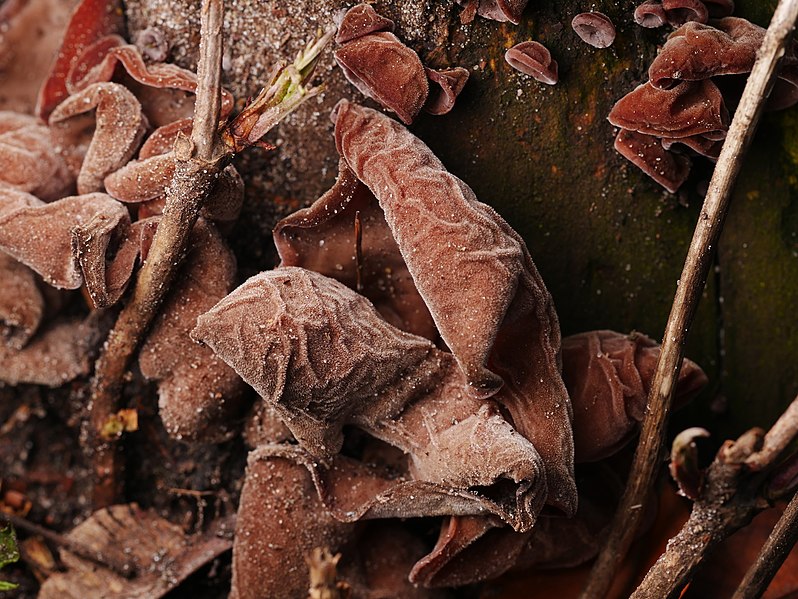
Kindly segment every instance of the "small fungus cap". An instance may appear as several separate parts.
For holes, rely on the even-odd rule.
[[[584,42],[596,48],[605,48],[610,46],[614,42],[616,35],[616,29],[609,17],[599,12],[586,12],[576,15],[572,21],[571,25],[573,29]]]
[[[637,24],[646,28],[657,28],[663,26],[667,21],[667,17],[664,9],[658,1],[652,0],[648,0],[637,6],[634,12],[634,19]]]
[[[338,14],[335,19],[338,29],[335,40],[339,44],[343,44],[354,39],[373,33],[385,31],[393,32],[395,26],[393,21],[377,13],[370,4],[362,3]]]
[[[553,85],[558,82],[558,65],[547,48],[538,42],[534,41],[524,41],[507,50],[505,54],[505,59],[510,66],[523,73],[531,76],[542,83]]]

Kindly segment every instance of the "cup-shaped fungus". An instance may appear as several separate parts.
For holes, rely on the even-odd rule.
[[[13,112],[0,111],[0,162],[3,166],[0,176],[0,184],[7,185],[21,191],[30,193],[45,201],[51,201],[64,196],[73,187],[75,179],[61,156],[53,145],[48,128],[34,117]]]
[[[281,266],[299,266],[331,277],[356,290],[369,299],[384,318],[399,329],[433,340],[437,339],[437,331],[425,303],[419,294],[376,199],[368,188],[360,181],[342,160],[339,165],[339,176],[334,186],[310,207],[296,212],[278,222],[274,230],[274,241],[281,258]]]
[[[533,443],[545,462],[550,493],[549,502],[571,514],[574,500],[570,403],[559,372],[559,326],[553,303],[522,239],[492,208],[478,201],[469,186],[447,171],[430,149],[400,124],[375,111],[342,100],[335,109],[335,133],[338,152],[359,179],[370,188],[377,199],[416,286],[427,305],[441,335],[462,369],[473,395],[484,398],[496,395],[495,399],[509,411],[516,429]],[[470,281],[467,289],[462,286],[463,279]]]
[[[130,204],[139,204],[139,218],[161,214],[167,188],[170,184],[175,171],[175,158],[172,149],[178,134],[186,132],[186,120],[180,120],[155,130],[143,145],[139,153],[139,160],[133,160],[105,178],[104,183],[107,193],[119,201]],[[217,223],[223,231],[233,225],[238,218],[244,199],[243,181],[233,165],[228,165],[220,174],[208,196],[201,211],[202,216]]]
[[[96,83],[69,97],[51,113],[50,122],[53,138],[64,147],[80,148],[82,139],[86,137],[86,124],[85,113],[95,111],[95,125],[84,157],[79,150],[68,152],[68,162],[73,169],[78,168],[77,189],[80,194],[104,191],[103,180],[105,176],[121,167],[132,157],[140,144],[149,123],[141,111],[141,106],[135,96],[123,86],[113,83]]]
[[[40,89],[35,112],[41,118],[47,120],[53,109],[70,94],[66,84],[67,77],[83,50],[98,40],[108,35],[120,33],[124,28],[124,14],[118,0],[82,0],[75,8],[71,16],[59,51],[52,66],[48,77]]]
[[[513,68],[523,73],[531,76],[538,81],[552,86],[558,82],[558,62],[553,59],[549,50],[537,41],[524,41],[507,50],[505,54],[505,60]]]
[[[574,412],[573,426],[575,445],[575,458],[577,462],[597,461],[615,453],[636,433],[644,416],[648,393],[661,349],[653,340],[639,333],[626,335],[612,331],[598,330],[563,338],[563,376],[571,398]],[[674,394],[676,405],[683,405],[705,386],[708,378],[695,363],[685,359],[680,371]]]
[[[634,19],[637,24],[646,28],[657,28],[662,26],[667,23],[667,17],[661,3],[657,0],[647,0],[635,8],[634,15]]]
[[[424,67],[415,51],[404,44],[392,33],[385,31],[380,31],[349,40],[334,52],[334,56],[346,77],[360,92],[397,114],[406,125],[412,123],[426,102],[429,91],[429,85]]]
[[[473,19],[474,11],[479,15],[486,18],[501,22],[510,22],[516,25],[520,23],[521,17],[528,0],[457,0],[458,4],[465,5],[464,11],[468,16],[463,19],[466,23]]]
[[[614,125],[625,129],[659,137],[680,138],[699,135],[724,137],[729,125],[729,114],[719,88],[710,79],[701,81],[685,81],[667,90],[658,89],[649,83],[642,84],[615,103],[607,119]]]
[[[45,311],[45,300],[36,282],[36,276],[33,271],[10,256],[0,250],[0,280],[4,281],[0,289],[0,346],[4,345],[17,350],[22,348],[29,341],[40,325]]]
[[[351,8],[340,14],[337,18],[337,30],[335,41],[338,44],[345,44],[345,43],[362,36],[383,31],[394,32],[394,25],[393,21],[377,13],[371,4],[361,3]]]
[[[314,477],[320,496],[339,519],[494,513],[520,531],[531,528],[546,498],[546,477],[536,448],[505,421],[495,404],[475,399],[466,393],[466,382],[451,355],[436,349],[429,341],[400,331],[383,320],[366,299],[334,280],[301,268],[285,267],[253,277],[198,319],[192,336],[206,343],[235,369],[269,403],[274,406],[303,449],[272,445],[269,452],[303,462]],[[336,454],[343,445],[343,426],[351,425],[401,450],[406,456],[402,477]],[[508,484],[516,490],[502,494],[496,491]],[[352,484],[353,476],[362,480],[359,485]]]
[[[105,313],[93,312],[84,321],[77,318],[60,318],[42,327],[30,341],[21,349],[15,349],[0,342],[0,380],[13,386],[22,383],[36,384],[56,387],[76,378],[87,374],[91,371],[93,353],[105,336],[111,324]]]
[[[615,139],[614,147],[621,155],[643,171],[647,175],[671,193],[675,193],[686,180],[690,173],[691,161],[687,156],[668,151],[657,137],[625,129],[621,129]]]
[[[615,27],[611,20],[605,14],[598,12],[587,12],[578,14],[574,17],[571,24],[572,28],[584,42],[596,48],[605,48],[610,46],[614,42],[616,35]]]
[[[764,29],[744,19],[732,17],[726,17],[713,22],[712,26],[690,23],[673,32],[648,70],[652,86],[664,89],[672,87],[680,81],[696,81],[724,75],[739,75],[749,73],[753,66],[757,52],[764,38]],[[768,108],[772,110],[786,108],[798,102],[798,61],[794,46],[790,45],[786,50],[780,66],[776,83],[768,103]]]
[[[446,114],[453,109],[456,99],[464,87],[469,77],[469,71],[461,66],[447,69],[438,70],[426,68],[427,75],[431,83],[429,97],[423,109],[427,112],[434,115]]]
[[[31,195],[5,188],[0,190],[0,249],[28,266],[41,275],[48,284],[58,288],[77,289],[85,282],[78,261],[73,253],[73,228],[95,222],[107,223],[110,227],[128,227],[130,220],[125,207],[102,192],[70,197],[46,204]],[[30,231],[36,231],[37,235],[31,235]]]
[[[679,26],[691,21],[695,21],[701,23],[706,23],[709,17],[709,13],[705,4],[700,0],[662,0],[662,5],[666,15],[669,24],[675,26]]]
[[[241,413],[244,384],[235,372],[209,349],[193,342],[189,336],[198,316],[210,308],[233,288],[236,269],[235,257],[213,225],[199,218],[191,234],[190,249],[178,276],[174,290],[168,297],[139,353],[139,367],[146,378],[158,381],[159,413],[166,429],[174,437],[181,439],[220,440],[231,433],[231,423]]]

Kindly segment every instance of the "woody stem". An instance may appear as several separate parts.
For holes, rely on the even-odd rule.
[[[87,426],[84,432],[84,442],[92,457],[95,479],[93,502],[95,509],[109,505],[121,499],[121,482],[122,464],[118,449],[118,439],[104,439],[101,433],[105,424],[119,408],[123,380],[134,355],[169,290],[186,252],[188,239],[203,204],[220,173],[231,157],[221,149],[217,131],[220,116],[223,0],[204,0],[201,12],[201,43],[193,129],[190,138],[182,137],[177,140],[174,151],[176,162],[174,177],[166,192],[166,204],[147,259],[140,272],[132,295],[120,313],[96,364]]]
[[[731,192],[754,134],[766,100],[773,84],[778,66],[798,17],[798,0],[780,0],[766,34],[721,151],[691,242],[666,326],[660,355],[648,398],[648,405],[633,465],[624,495],[611,525],[610,533],[592,569],[587,585],[581,595],[582,599],[598,599],[606,595],[630,546],[638,528],[648,492],[661,463],[662,450],[674,389],[682,362],[685,344],[717,244],[730,201]]]

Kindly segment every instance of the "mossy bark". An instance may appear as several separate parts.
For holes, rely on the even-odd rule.
[[[459,23],[460,8],[450,0],[381,0],[374,6],[397,21],[397,34],[415,48],[428,66],[466,66],[472,75],[453,112],[442,117],[423,115],[413,127],[452,171],[471,185],[481,200],[494,206],[523,236],[556,302],[564,334],[599,328],[642,331],[656,338],[661,336],[701,202],[698,190],[711,174],[711,163],[697,159],[690,178],[678,195],[668,194],[613,151],[614,129],[605,119],[614,102],[647,78],[646,69],[670,30],[645,30],[632,21],[633,2],[562,0],[558,2],[530,1],[520,27],[478,19],[466,26]],[[766,117],[739,180],[711,277],[690,336],[687,354],[710,373],[711,386],[691,408],[676,416],[677,424],[706,425],[718,439],[734,436],[751,425],[769,426],[798,390],[798,196],[798,107]],[[234,240],[245,275],[271,265],[269,230],[277,217],[316,198],[333,180],[336,159],[327,113],[341,96],[362,100],[327,56],[319,68],[328,88],[320,102],[307,107],[274,135],[280,149],[270,156],[252,155],[241,164],[248,182],[248,204]],[[253,0],[228,7],[230,55],[227,83],[239,97],[254,93],[277,58],[287,59],[347,2]],[[192,67],[195,13],[178,8],[188,1],[130,0],[127,7],[132,30],[158,25],[173,42],[173,57]],[[549,87],[511,69],[502,59],[506,48],[529,38],[545,43],[560,64],[560,83]],[[586,46],[571,29],[570,21],[577,12],[593,9],[611,16],[619,33],[613,46],[602,50]],[[739,0],[736,13],[766,27],[776,0]],[[263,51],[252,53],[258,42]]]

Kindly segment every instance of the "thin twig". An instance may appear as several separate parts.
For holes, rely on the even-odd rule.
[[[108,569],[121,576],[129,579],[135,577],[137,573],[137,566],[131,561],[118,560],[115,556],[107,555],[100,551],[78,542],[31,522],[22,517],[6,513],[0,513],[0,520],[5,520],[16,528],[41,537],[50,542],[69,551],[79,557]]]
[[[798,492],[796,492],[768,538],[755,563],[747,572],[732,599],[756,599],[762,596],[798,540]]]
[[[770,505],[767,498],[771,492],[771,483],[784,465],[781,454],[765,449],[765,438],[775,432],[780,437],[780,431],[793,430],[792,442],[798,434],[798,396],[766,434],[759,428],[749,430],[734,442],[728,441],[722,446],[704,476],[704,483],[693,507],[690,517],[677,535],[669,541],[665,552],[652,567],[631,597],[635,599],[666,599],[678,597],[698,566],[702,563],[713,549],[729,536],[750,522],[755,515]]]
[[[729,204],[732,189],[753,136],[767,97],[775,79],[775,74],[798,15],[798,0],[780,0],[764,39],[721,151],[694,233],[677,288],[665,331],[660,355],[648,398],[648,408],[643,424],[633,466],[625,492],[611,526],[610,533],[595,563],[581,598],[596,599],[606,595],[637,531],[647,495],[661,461],[663,443],[675,385],[683,359],[684,347],[707,276]]]
[[[103,439],[101,434],[104,424],[117,410],[124,376],[135,352],[167,293],[186,251],[188,239],[203,203],[230,155],[216,150],[219,145],[217,131],[220,113],[223,0],[204,0],[201,12],[201,37],[197,92],[191,138],[180,137],[175,144],[176,168],[171,185],[167,187],[165,208],[147,259],[140,272],[131,298],[121,312],[97,362],[93,382],[86,442],[92,455],[96,479],[93,496],[94,509],[110,505],[119,499],[121,492],[121,466],[115,439]]]

